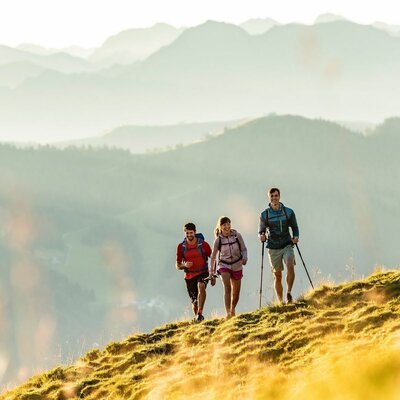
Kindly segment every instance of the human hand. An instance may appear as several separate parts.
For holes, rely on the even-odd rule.
[[[185,263],[185,268],[189,269],[193,266],[193,262],[187,261]]]
[[[246,265],[247,263],[247,259],[242,259],[242,265]]]
[[[292,240],[293,245],[294,244],[297,244],[299,240],[299,238],[298,237],[294,237]]]
[[[260,240],[261,242],[265,242],[266,241],[266,237],[265,233],[263,233],[259,235]]]

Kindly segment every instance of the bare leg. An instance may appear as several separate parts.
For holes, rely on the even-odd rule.
[[[287,277],[286,275],[287,291],[290,294],[294,283],[295,277],[294,265],[294,261],[292,258],[288,258],[286,266],[287,266]]]
[[[222,272],[221,275],[224,288],[224,302],[227,315],[227,319],[228,318],[230,317],[231,305],[231,291],[230,274],[226,272]]]
[[[275,291],[279,301],[282,302],[283,300],[283,295],[282,276],[282,271],[275,271],[274,274],[274,283]]]
[[[206,298],[206,291],[204,282],[198,282],[198,312],[202,314]]]
[[[231,316],[235,316],[235,309],[239,299],[241,284],[241,280],[237,280],[231,279],[230,282],[231,282],[232,294],[231,303],[231,307],[230,312]]]

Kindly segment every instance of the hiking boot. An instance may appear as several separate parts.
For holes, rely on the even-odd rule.
[[[198,321],[198,323],[203,321],[204,320],[204,316],[203,315],[199,313],[197,316],[196,321],[197,323]]]
[[[293,303],[293,299],[291,293],[288,292],[287,295],[287,304],[289,304]]]

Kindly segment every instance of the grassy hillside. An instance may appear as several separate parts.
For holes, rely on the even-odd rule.
[[[136,334],[121,342],[110,343],[104,350],[94,349],[70,366],[60,367],[32,378],[27,383],[0,397],[3,400],[54,400],[83,398],[90,399],[265,399],[278,397],[282,399],[397,399],[400,374],[400,358],[398,350],[400,329],[400,271],[378,271],[364,280],[333,286],[326,283],[292,305],[264,307],[260,310],[240,315],[230,320],[212,319],[200,324],[191,324],[187,321],[170,323],[147,334]]]

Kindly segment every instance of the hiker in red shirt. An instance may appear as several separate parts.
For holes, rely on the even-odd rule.
[[[206,298],[206,288],[209,276],[208,262],[208,258],[211,254],[211,249],[208,243],[204,241],[204,237],[201,233],[197,234],[195,224],[191,223],[184,224],[185,239],[177,246],[176,269],[185,271],[185,280],[189,296],[192,302],[192,307],[195,317],[195,322],[200,322],[204,320],[203,311],[204,305]],[[211,285],[215,285],[215,277],[210,277]]]

